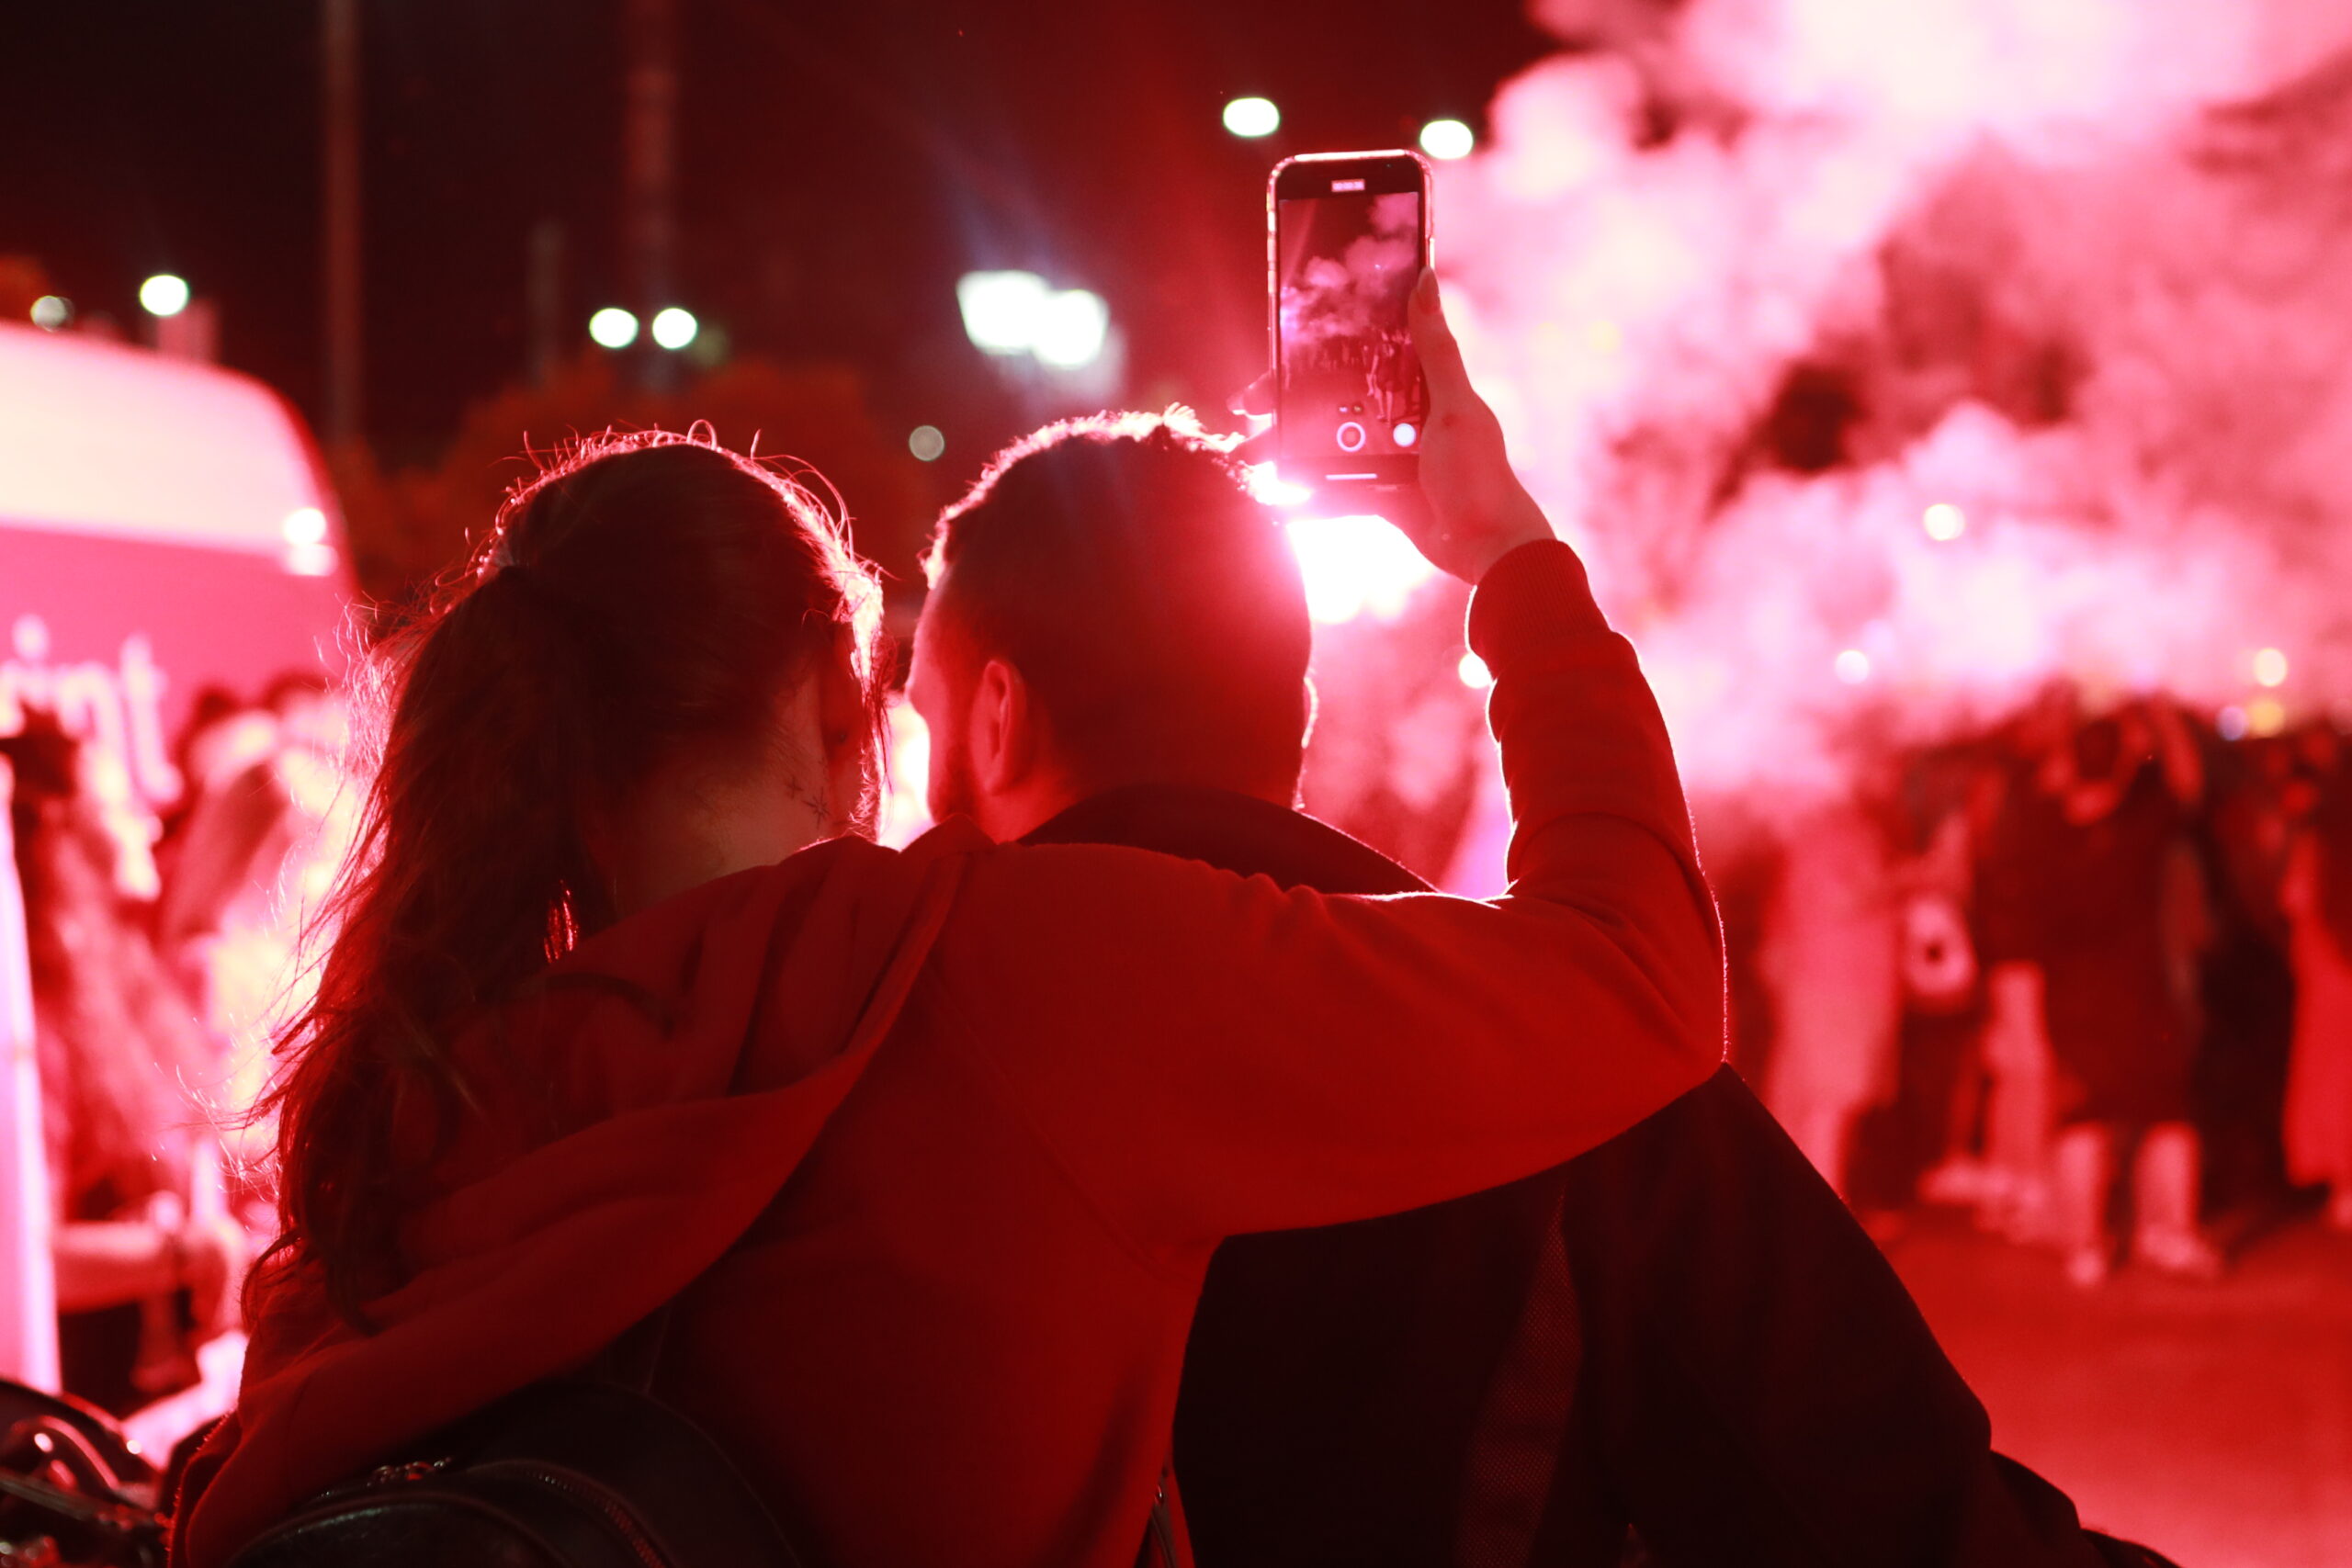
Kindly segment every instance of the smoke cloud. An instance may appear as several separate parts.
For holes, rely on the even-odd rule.
[[[2352,699],[2352,7],[2329,0],[1692,0],[1678,11],[1632,0],[1552,0],[1536,13],[1570,47],[1501,90],[1485,152],[1439,172],[1438,243],[1450,308],[1531,487],[1589,557],[1611,615],[1639,641],[1695,788],[1832,788],[1860,745],[1933,741],[1996,717],[2061,674],[2099,697],[2159,687],[2206,705],[2244,705],[2261,728]]]
[[[1286,247],[1298,246],[1301,254],[1284,256],[1284,282],[1280,305],[1284,343],[1307,350],[1325,339],[1362,341],[1391,330],[1401,318],[1401,304],[1417,275],[1419,199],[1416,192],[1377,195],[1361,204],[1366,231],[1353,238],[1336,254],[1306,254],[1319,231],[1304,223],[1296,237],[1285,236]],[[1327,197],[1322,199],[1352,213],[1357,200]]]

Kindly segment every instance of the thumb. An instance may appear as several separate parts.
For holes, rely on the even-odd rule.
[[[1432,409],[1457,405],[1464,400],[1475,397],[1457,342],[1444,318],[1437,276],[1433,269],[1424,268],[1413,292],[1408,315],[1408,329],[1430,389]]]

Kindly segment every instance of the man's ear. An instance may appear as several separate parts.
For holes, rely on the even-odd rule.
[[[1027,683],[1017,669],[1001,659],[991,659],[983,665],[975,686],[968,742],[969,758],[978,786],[985,795],[1001,795],[1020,787],[1039,765],[1039,739],[1036,713]]]

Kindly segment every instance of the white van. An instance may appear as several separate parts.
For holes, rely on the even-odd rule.
[[[151,807],[168,807],[182,789],[168,751],[198,690],[219,683],[251,700],[277,674],[340,670],[347,583],[337,547],[337,512],[309,434],[286,401],[260,382],[220,368],[69,334],[0,324],[0,734],[14,733],[27,705],[55,709],[65,728],[118,751]]]

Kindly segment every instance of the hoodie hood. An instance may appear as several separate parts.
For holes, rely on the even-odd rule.
[[[404,1238],[415,1270],[406,1285],[368,1306],[377,1331],[364,1334],[337,1318],[306,1270],[271,1280],[260,1294],[239,1404],[192,1463],[175,1517],[175,1561],[209,1568],[313,1493],[398,1456],[401,1447],[527,1383],[581,1366],[713,1265],[757,1218],[803,1159],[894,1023],[953,903],[966,853],[989,842],[975,828],[956,822],[900,852],[845,839],[696,888],[616,923],[550,967],[542,984],[469,1028],[454,1045],[473,1102]]]

